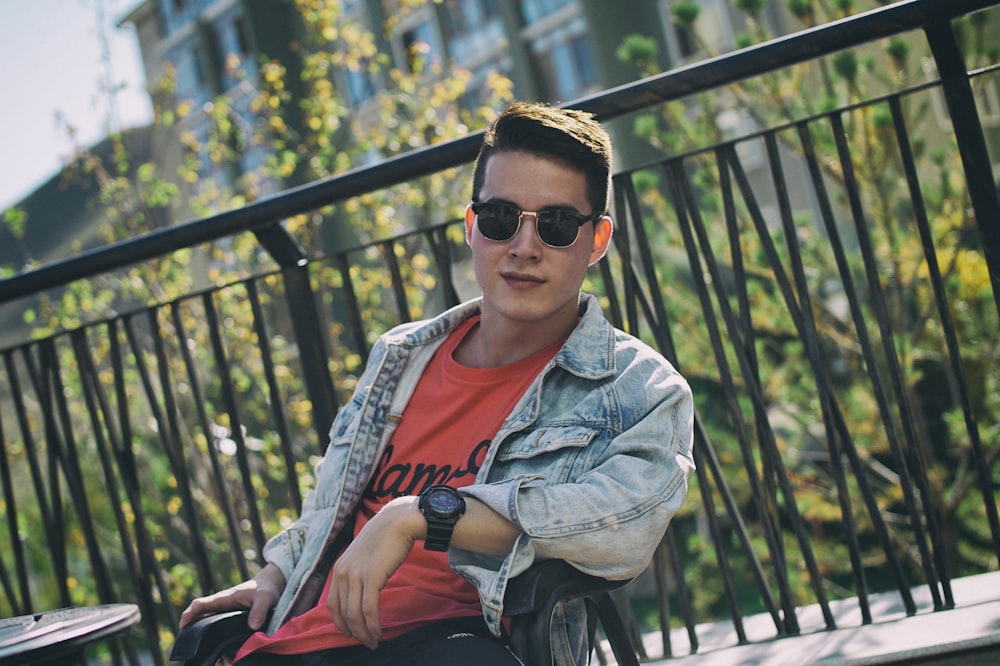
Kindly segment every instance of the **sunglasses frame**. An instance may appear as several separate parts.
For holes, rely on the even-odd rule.
[[[479,230],[481,235],[488,240],[494,242],[507,242],[515,238],[519,231],[525,215],[535,216],[535,233],[539,240],[548,247],[555,249],[564,249],[572,246],[579,237],[579,231],[586,223],[595,221],[603,217],[604,213],[597,213],[587,216],[572,210],[566,209],[531,211],[520,209],[515,204],[499,201],[481,201],[474,200],[469,204],[478,221],[481,208],[488,205],[507,208],[515,211],[517,222],[510,236],[504,239],[498,239],[492,238],[483,233],[481,227]],[[541,217],[547,213],[558,213],[577,218],[577,224],[576,233],[571,242],[565,245],[555,245],[548,242],[543,238],[540,227]]]

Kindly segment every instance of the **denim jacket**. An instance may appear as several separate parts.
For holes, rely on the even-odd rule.
[[[692,454],[693,408],[689,385],[667,361],[644,343],[609,325],[593,296],[582,295],[580,323],[508,415],[491,444],[474,484],[460,491],[483,502],[523,531],[509,554],[502,558],[451,548],[449,565],[478,588],[486,623],[496,635],[500,633],[504,594],[508,580],[527,569],[535,560],[562,558],[586,573],[610,579],[629,579],[643,571],[686,494],[688,474],[694,469]],[[334,537],[358,503],[422,373],[437,348],[460,323],[480,310],[478,299],[456,307],[430,320],[401,325],[378,338],[351,401],[337,415],[330,431],[330,445],[316,472],[316,489],[306,499],[300,519],[267,543],[263,557],[280,568],[287,582],[268,630],[273,631],[282,623],[327,542]],[[586,663],[586,636],[581,605],[567,604],[561,628],[554,622],[553,645],[557,663]]]

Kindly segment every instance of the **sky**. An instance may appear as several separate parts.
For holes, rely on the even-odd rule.
[[[76,145],[87,148],[108,134],[109,129],[125,129],[150,123],[152,112],[145,84],[137,40],[131,26],[116,27],[117,22],[139,4],[139,0],[0,0],[0,185],[0,211],[8,209],[59,172]],[[110,71],[103,61],[98,17],[101,13],[110,56]],[[109,79],[115,83],[114,108],[104,83]],[[75,138],[71,139],[65,128],[67,124],[75,129]]]

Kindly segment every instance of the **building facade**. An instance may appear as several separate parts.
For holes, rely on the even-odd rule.
[[[735,35],[746,18],[726,0],[695,0],[702,7],[697,23],[698,40],[671,20],[672,6],[682,0],[631,0],[624,5],[600,0],[447,0],[415,4],[404,0],[341,0],[340,16],[372,30],[380,53],[391,60],[391,66],[409,71],[433,60],[471,72],[468,103],[472,106],[492,73],[501,73],[511,79],[515,98],[560,103],[636,80],[635,66],[621,61],[616,53],[626,36],[640,34],[656,43],[657,64],[661,70],[735,48]],[[195,110],[186,127],[195,134],[207,132],[196,111],[221,94],[230,99],[235,122],[253,122],[250,107],[258,81],[257,63],[263,58],[280,60],[289,72],[285,82],[295,83],[302,64],[298,59],[303,27],[295,4],[290,0],[144,0],[122,22],[136,27],[147,81],[157,83],[171,67],[175,77],[175,99],[188,101]],[[331,82],[346,102],[359,114],[391,83],[370,74],[362,64],[330,72]],[[611,126],[623,166],[649,157],[647,151],[630,139],[631,131]],[[259,149],[244,152],[238,170],[253,170],[264,158]],[[787,31],[777,10],[767,10],[769,28],[778,34]],[[239,174],[214,174],[228,181]]]

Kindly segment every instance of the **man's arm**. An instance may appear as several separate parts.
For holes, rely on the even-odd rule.
[[[369,521],[334,565],[331,587],[327,602],[334,623],[345,635],[352,636],[374,650],[381,637],[379,597],[389,578],[403,563],[415,543],[426,538],[427,522],[419,509],[416,495],[394,499]],[[478,500],[467,498],[465,514],[456,523],[451,542],[454,547],[504,557],[512,548],[520,532],[515,525]]]

